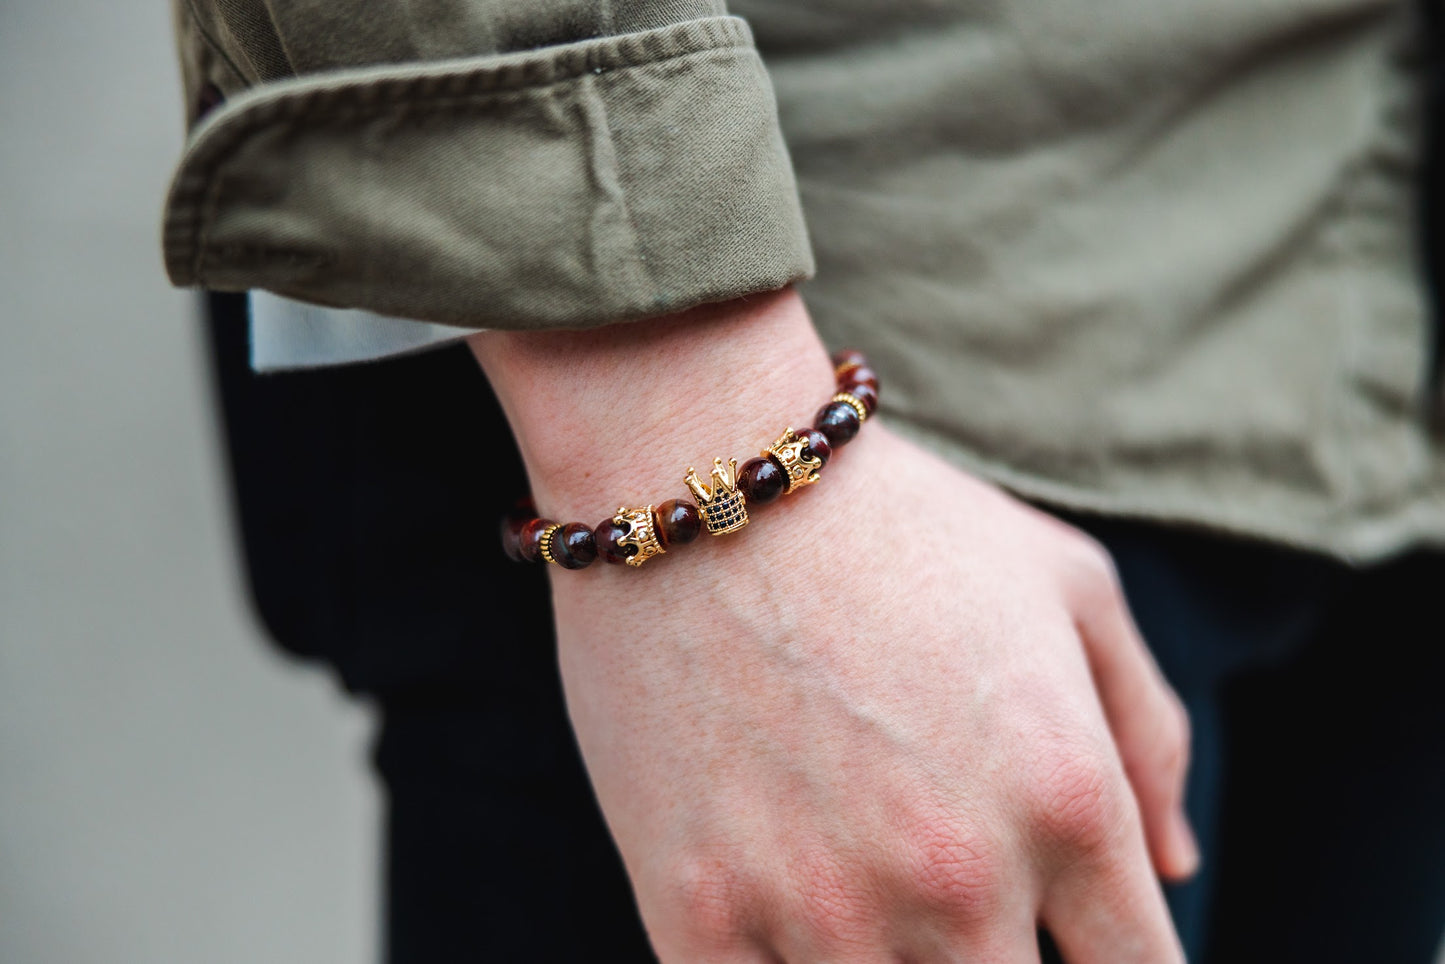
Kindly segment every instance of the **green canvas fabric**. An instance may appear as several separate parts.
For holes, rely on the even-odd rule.
[[[336,24],[321,32],[323,53],[302,57],[290,32],[274,43],[275,23],[224,59],[262,77],[286,60],[323,64],[320,71],[241,87],[194,135],[170,192],[165,221],[165,260],[174,283],[230,290],[258,287],[325,304],[363,307],[409,318],[477,327],[582,327],[661,313],[786,285],[811,273],[812,264],[792,170],[777,125],[773,93],[743,20],[715,17],[526,51],[450,59],[335,67],[341,53],[365,62],[354,36],[337,52]],[[451,53],[449,44],[422,42],[407,45]],[[371,52],[390,59],[400,53],[392,43]]]
[[[1196,525],[1363,560],[1445,540],[1445,445],[1430,421],[1429,328],[1418,262],[1419,78],[1409,0],[1220,0],[1184,5],[1134,0],[754,0],[615,3],[427,0],[381,5],[348,0],[178,0],[177,21],[189,103],[212,83],[228,100],[194,131],[176,174],[165,220],[166,265],[177,284],[266,289],[305,300],[474,327],[590,327],[779,287],[815,274],[801,289],[826,340],[867,349],[885,377],[889,422],[955,461],[1034,499],[1082,509]]]

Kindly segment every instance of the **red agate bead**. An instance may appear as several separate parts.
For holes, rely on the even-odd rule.
[[[822,464],[826,465],[832,454],[832,448],[827,438],[819,431],[815,429],[807,429],[796,433],[797,437],[803,439],[806,444],[802,452],[803,456],[812,456],[818,458]]]
[[[598,553],[605,562],[612,564],[622,564],[638,551],[635,545],[620,546],[617,540],[628,534],[630,527],[617,523],[611,517],[598,524],[594,532],[594,539]]]
[[[659,540],[666,549],[693,542],[700,534],[702,529],[702,519],[699,510],[692,502],[681,499],[675,499],[662,503],[655,511]]]
[[[584,524],[574,522],[557,528],[553,531],[549,544],[549,550],[554,561],[565,569],[573,570],[585,568],[595,560],[598,553],[592,529]]]
[[[738,486],[745,494],[748,505],[764,505],[777,499],[785,492],[788,478],[786,472],[772,457],[755,457],[744,464],[739,473]]]
[[[856,436],[861,426],[861,421],[857,412],[852,405],[842,401],[833,401],[822,407],[814,418],[814,428],[825,436],[831,446],[835,448],[844,445]]]
[[[839,390],[856,397],[863,406],[867,414],[872,415],[877,409],[879,397],[878,390],[865,383],[860,384],[840,385]]]
[[[529,516],[514,513],[503,517],[500,524],[502,547],[504,552],[509,559],[519,562],[523,560],[520,551],[520,538],[522,530],[529,520]]]
[[[541,536],[548,527],[554,524],[551,520],[540,518],[533,518],[522,527],[519,534],[519,547],[518,552],[521,559],[527,562],[536,562],[541,561]]]
[[[840,391],[852,392],[849,386],[866,384],[876,391],[880,388],[877,372],[867,365],[863,365],[845,370],[838,375],[837,382]]]

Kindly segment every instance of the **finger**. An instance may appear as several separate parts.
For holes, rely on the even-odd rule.
[[[1065,868],[1052,884],[1043,907],[1042,921],[1069,964],[1183,964],[1184,956],[1159,884],[1152,871],[1142,841],[1132,836],[1133,844],[1098,849],[1094,856],[1077,861]]]
[[[1035,917],[1030,913],[1016,920],[998,923],[988,935],[951,936],[943,933],[930,933],[927,928],[917,927],[910,930],[906,938],[895,942],[891,956],[874,959],[915,964],[1041,964]]]
[[[1155,870],[1166,879],[1181,880],[1197,872],[1199,851],[1182,805],[1189,758],[1189,729],[1187,712],[1161,673],[1133,621],[1110,564],[1103,563],[1079,602],[1075,615],[1099,696],[1138,804]]]
[[[1040,964],[1037,936],[1037,889],[1018,885],[992,902],[986,918],[972,912],[983,908],[970,899],[964,909],[954,900],[937,901],[936,896],[902,901],[891,912],[876,904],[840,914],[836,906],[826,915],[799,913],[795,903],[791,913],[777,913],[768,944],[785,964],[953,964]]]
[[[651,940],[652,948],[660,964],[791,964],[791,958],[786,958],[767,947],[760,941],[741,941],[724,945],[715,944],[707,946],[692,941],[682,940],[675,941],[654,936]]]
[[[887,953],[880,933],[871,939],[836,939],[832,936],[818,934],[812,926],[799,926],[793,922],[786,926],[779,928],[770,936],[769,952],[774,960],[788,964],[872,964],[893,959]]]
[[[784,958],[771,949],[756,918],[756,904],[733,902],[726,885],[717,883],[718,879],[698,875],[689,879],[689,884],[679,888],[686,896],[676,895],[679,906],[665,908],[672,913],[662,913],[657,905],[641,904],[640,909],[651,947],[660,964],[784,964]]]

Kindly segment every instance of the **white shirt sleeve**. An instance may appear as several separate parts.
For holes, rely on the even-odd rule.
[[[331,308],[288,299],[263,290],[249,291],[250,327],[250,360],[253,371],[268,372],[356,363],[412,353],[455,342],[473,333],[473,329],[387,317],[362,310]]]

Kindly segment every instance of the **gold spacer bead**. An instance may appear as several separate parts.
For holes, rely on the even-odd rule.
[[[858,398],[849,393],[843,392],[839,392],[832,397],[831,401],[838,402],[844,402],[854,409],[859,418],[860,422],[866,421],[868,414],[864,405]]]
[[[550,540],[555,531],[561,527],[561,523],[553,523],[544,529],[541,535],[539,549],[541,556],[546,563],[553,564],[557,564],[551,553],[550,546]]]

